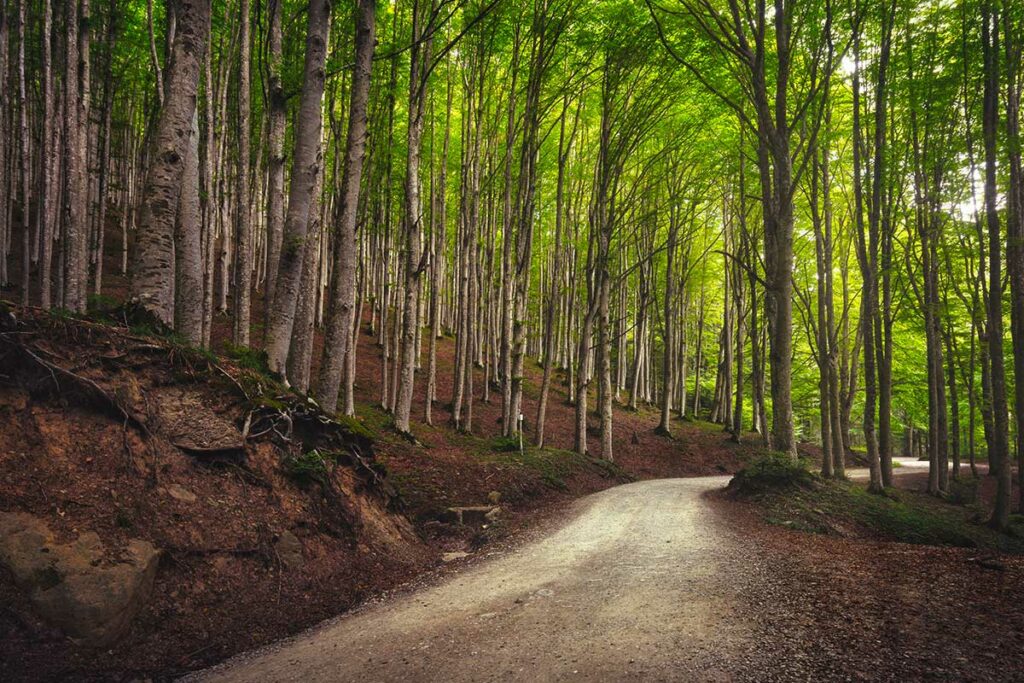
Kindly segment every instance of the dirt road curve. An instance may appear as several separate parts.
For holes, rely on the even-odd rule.
[[[745,621],[736,602],[736,586],[759,577],[757,562],[744,552],[743,539],[719,520],[701,494],[726,484],[728,477],[646,481],[617,487],[579,500],[569,520],[558,530],[507,555],[485,560],[435,585],[327,624],[271,648],[242,656],[198,676],[203,681],[401,681],[728,680],[750,673],[753,625]]]

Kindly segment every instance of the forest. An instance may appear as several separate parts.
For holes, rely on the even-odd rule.
[[[432,421],[431,404],[450,401],[454,427],[472,432],[474,402],[501,401],[501,434],[543,444],[550,384],[564,381],[577,415],[575,448],[587,453],[586,412],[600,415],[599,456],[611,460],[614,411],[651,403],[661,409],[660,432],[671,437],[673,415],[707,414],[738,438],[748,428],[774,449],[793,454],[800,440],[822,444],[825,476],[842,476],[849,449],[865,450],[873,489],[891,485],[893,453],[924,454],[935,494],[985,460],[1000,483],[992,524],[1005,527],[1012,504],[1011,465],[1024,429],[1024,289],[1024,191],[1019,130],[1024,10],[1012,1],[717,2],[710,0],[584,2],[580,0],[427,0],[345,3],[230,0],[164,3],[6,0],[0,18],[2,242],[1,278],[12,300],[81,313],[102,296],[128,298],[192,345],[210,346],[216,320],[230,316],[232,344],[265,348],[270,368],[325,407],[352,415],[358,321],[367,321],[384,359],[376,393],[402,433]],[[445,334],[455,338],[456,358],[451,396],[437,392],[436,341]],[[544,367],[537,413],[522,414],[524,363]],[[428,392],[424,413],[411,414],[417,385]]]
[[[427,447],[439,432],[489,439],[521,454],[546,452],[556,438],[605,473],[644,450],[688,446],[697,426],[792,463],[811,455],[818,478],[845,482],[849,470],[866,468],[867,491],[885,498],[908,459],[927,462],[926,493],[942,501],[958,497],[962,481],[992,482],[979,523],[1010,534],[1024,509],[1024,172],[1021,125],[1024,84],[1024,2],[1005,0],[0,0],[0,293],[17,315],[63,321],[110,314],[191,352],[249,359],[327,419],[372,422],[411,448]],[[54,357],[15,342],[5,317],[0,330],[21,358],[76,386],[147,437],[156,427],[123,406],[120,393],[56,367]],[[260,420],[256,409],[244,417],[243,445]],[[284,421],[271,422],[261,434],[282,435]],[[354,471],[378,481],[355,454]],[[221,370],[251,400],[249,385]]]

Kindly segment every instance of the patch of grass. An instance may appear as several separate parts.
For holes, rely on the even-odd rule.
[[[132,518],[126,511],[119,509],[118,510],[115,516],[115,522],[118,527],[124,529],[131,529],[134,525]]]
[[[87,311],[90,317],[101,319],[111,319],[114,312],[121,304],[117,299],[107,295],[94,293],[88,295],[87,302]]]
[[[287,456],[283,461],[283,467],[288,475],[301,483],[307,483],[311,482],[324,483],[337,462],[337,454],[327,453],[314,449],[297,455]]]
[[[978,544],[964,526],[963,520],[954,520],[952,516],[933,506],[925,505],[910,494],[905,493],[885,496],[870,494],[864,489],[855,485],[845,484],[839,487],[830,507],[834,514],[841,514],[843,509],[856,521],[890,539],[909,543],[933,545],[949,545],[975,548]]]
[[[224,352],[227,357],[231,359],[240,367],[258,372],[268,377],[272,376],[269,366],[268,357],[266,351],[253,349],[243,345],[237,345],[229,341],[224,342]]]
[[[172,363],[177,367],[183,368],[187,374],[194,372],[198,369],[207,370],[217,362],[217,357],[210,349],[192,346],[187,343],[179,337],[172,337],[168,339],[169,351],[169,357]]]
[[[814,487],[798,487],[765,492],[756,498],[764,513],[766,521],[796,530],[817,533],[861,536],[882,540],[915,544],[983,548],[1024,555],[1024,536],[1018,533],[1000,534],[984,525],[985,515],[973,507],[949,502],[926,494],[889,488],[884,495],[870,494],[861,483],[818,480]],[[1024,532],[1024,518],[1019,528]]]
[[[520,443],[518,437],[508,437],[500,436],[491,440],[491,450],[498,452],[518,452],[520,449]]]
[[[78,316],[70,309],[60,306],[49,309],[47,312],[50,317],[56,320],[62,320],[62,321],[79,319]]]
[[[359,424],[353,425],[341,416],[337,416],[338,421],[346,428],[350,425],[355,426],[359,433],[368,436],[373,439],[375,443],[380,445],[407,446],[411,443],[420,445],[429,448],[433,447],[427,438],[423,443],[415,439],[421,431],[429,433],[432,428],[419,424],[413,424],[416,431],[416,436],[405,435],[397,429],[393,415],[384,410],[379,404],[367,402],[356,402],[356,417],[348,420],[353,420]],[[378,449],[378,455],[383,454]]]
[[[729,489],[734,495],[746,497],[756,497],[781,491],[811,488],[818,482],[817,476],[810,471],[806,460],[793,460],[790,456],[780,453],[770,453],[755,460],[733,477],[729,484]]]
[[[342,415],[337,415],[333,418],[343,429],[352,435],[371,440],[375,439],[375,434],[368,428],[365,423],[354,417]]]
[[[521,453],[518,447],[518,440],[506,439],[497,439],[488,443],[515,441],[515,447],[507,451],[496,447],[489,450],[479,452],[479,456],[484,459],[537,473],[548,487],[560,490],[568,490],[567,482],[575,473],[588,470],[597,472],[603,477],[620,479],[627,482],[630,478],[621,468],[612,462],[588,456],[583,456],[573,451],[525,446]]]

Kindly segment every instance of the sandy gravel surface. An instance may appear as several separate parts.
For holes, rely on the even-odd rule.
[[[756,580],[760,573],[744,549],[743,539],[717,515],[701,494],[725,485],[727,476],[647,481],[621,486],[580,499],[562,528],[507,555],[477,563],[435,585],[322,626],[272,648],[236,658],[199,676],[207,681],[412,681],[730,680],[753,668],[753,626],[737,599],[738,585]]]
[[[194,677],[206,681],[682,681],[1024,681],[1024,559],[1004,557],[996,571],[975,562],[976,551],[855,540],[795,532],[763,523],[749,506],[739,506],[714,493],[727,484],[728,476],[645,481],[616,487],[578,500],[565,516],[541,525],[526,541],[497,556],[473,561],[418,588],[332,621],[269,648],[240,656]]]

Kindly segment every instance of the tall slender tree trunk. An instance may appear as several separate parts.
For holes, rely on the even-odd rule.
[[[553,251],[552,272],[545,315],[544,334],[544,368],[536,421],[535,445],[539,448],[543,448],[545,443],[545,427],[550,388],[556,363],[556,318],[559,305],[559,284],[562,271],[563,237],[566,204],[565,189],[567,162],[579,117],[579,106],[576,111],[576,116],[570,136],[566,139],[566,119],[568,104],[568,93],[563,98],[563,107],[560,123],[555,205],[555,238]]]
[[[0,107],[0,197],[3,201],[3,207],[0,207],[0,287],[7,285],[9,282],[7,246],[11,237],[11,225],[8,219],[14,193],[9,188],[8,162],[15,156],[9,145],[13,138],[10,134],[8,122],[8,111],[4,111],[5,107]],[[10,31],[8,15],[9,9],[8,0],[0,0],[0,92],[9,93],[9,51]],[[48,136],[44,136],[44,149],[43,156],[45,165]],[[43,43],[47,41],[50,32],[43,31]],[[44,88],[44,101],[48,96],[48,91]],[[44,116],[44,127],[48,119]]]
[[[66,81],[73,84],[66,89],[66,114],[67,118],[66,157],[65,232],[63,306],[74,312],[85,313],[88,283],[88,242],[89,222],[87,218],[89,185],[88,157],[89,139],[90,83],[89,69],[90,21],[89,0],[68,0],[67,60],[68,70]]]
[[[668,232],[666,243],[665,289],[663,303],[664,318],[663,323],[664,333],[663,337],[662,376],[663,388],[661,398],[661,413],[656,432],[666,436],[671,436],[671,407],[674,390],[673,353],[675,346],[675,322],[673,312],[675,301],[675,254],[677,250],[678,231],[680,219],[678,207],[672,206],[670,210]]]
[[[44,133],[43,152],[37,210],[40,251],[38,266],[39,279],[40,307],[47,308],[51,307],[52,284],[51,285],[54,224],[51,207],[55,193],[53,180],[58,146],[55,139],[58,126],[54,116],[55,102],[54,82],[52,68],[52,25],[53,9],[51,0],[44,0],[41,34],[42,38],[41,68],[43,99],[43,127]]]
[[[817,281],[817,314],[816,357],[819,374],[819,413],[822,453],[822,476],[829,478],[835,476],[835,460],[832,450],[833,444],[831,432],[832,424],[830,370],[830,325],[827,312],[830,302],[828,298],[828,276],[826,272],[826,247],[823,217],[819,211],[819,196],[822,186],[827,187],[823,180],[825,172],[816,150],[811,161],[814,165],[811,174],[811,210],[815,233],[815,246]],[[824,148],[821,153],[821,158],[827,158],[828,149]]]
[[[26,93],[26,55],[27,31],[26,8],[27,0],[18,0],[17,28],[19,41],[18,46],[18,95],[19,99],[18,114],[18,136],[20,143],[20,182],[22,230],[22,282],[21,303],[28,306],[30,290],[30,260],[31,238],[30,213],[31,200],[30,187],[30,165],[28,107],[28,101]],[[75,47],[70,49],[77,55],[77,40],[71,41]],[[74,3],[70,1],[71,8],[77,13]],[[68,87],[77,90],[77,85],[69,85]],[[77,63],[77,59],[69,59],[70,63]],[[68,77],[67,81],[77,81],[77,79]],[[73,126],[74,122],[69,122],[69,127]]]
[[[296,123],[294,155],[278,277],[267,336],[268,365],[271,371],[285,375],[288,349],[293,330],[301,285],[302,268],[314,191],[322,162],[321,147],[322,116],[321,103],[324,89],[327,42],[331,6],[328,0],[311,0],[308,6],[306,49],[304,62],[303,83]]]
[[[985,207],[989,245],[989,284],[987,317],[993,426],[989,450],[989,461],[998,467],[996,500],[990,523],[994,528],[1005,529],[1009,523],[1012,477],[1008,438],[1009,432],[1003,347],[1001,252],[1003,240],[998,210],[997,169],[997,147],[999,84],[999,25],[998,14],[990,0],[985,0],[982,9],[982,37],[984,61],[983,131],[985,154]]]
[[[309,222],[304,250],[300,290],[293,329],[288,351],[287,374],[291,386],[297,391],[304,394],[309,391],[319,277],[322,229],[321,204],[323,169],[321,169],[314,187],[309,216]]]
[[[887,199],[883,186],[887,165],[887,87],[893,23],[896,8],[894,0],[881,6],[881,42],[876,75],[874,122],[874,157],[869,220],[872,239],[881,241],[882,257],[882,309],[879,308],[878,281],[878,269],[874,269],[873,295],[874,332],[876,336],[875,348],[878,390],[878,441],[881,487],[892,486],[891,397],[892,393],[891,362],[890,278],[891,246],[890,225],[882,205]]]
[[[877,295],[877,233],[871,220],[864,226],[864,213],[865,193],[863,189],[861,152],[862,148],[860,70],[859,58],[860,38],[858,34],[855,38],[855,49],[858,60],[854,76],[853,94],[854,160],[855,226],[858,258],[864,283],[860,314],[860,329],[864,344],[864,382],[865,394],[863,416],[863,430],[870,470],[869,491],[878,492],[883,491],[876,427],[877,401],[877,380],[875,344],[875,330]]]
[[[177,26],[166,82],[166,97],[159,116],[141,201],[135,261],[132,283],[132,298],[145,310],[167,325],[173,324],[174,280],[175,267],[174,232],[186,161],[189,152],[200,72],[210,29],[210,0],[177,0],[175,7]]]
[[[337,206],[336,233],[324,348],[316,392],[317,401],[328,410],[336,409],[343,373],[346,377],[343,413],[350,416],[354,413],[354,400],[351,382],[344,370],[345,358],[352,352],[357,324],[355,316],[357,255],[356,235],[360,188],[367,136],[367,112],[374,45],[376,0],[360,0],[356,20],[356,43],[349,111],[349,121],[345,151],[345,163]]]
[[[429,317],[430,327],[430,334],[428,356],[428,381],[424,412],[424,419],[427,425],[433,425],[432,408],[437,396],[437,354],[438,340],[441,334],[443,282],[447,228],[447,177],[449,156],[453,94],[453,86],[449,75],[446,85],[446,101],[445,124],[438,183],[432,199],[433,207],[432,215],[431,292]]]
[[[234,270],[234,282],[233,339],[236,344],[248,346],[250,335],[251,288],[253,252],[250,213],[250,61],[251,50],[250,27],[250,0],[239,0],[238,22],[239,26],[239,61],[237,103],[238,118],[236,131],[237,169],[234,201],[236,206],[234,240],[235,261]]]
[[[197,347],[203,345],[203,258],[201,238],[202,220],[199,180],[199,143],[198,112],[194,111],[186,158],[182,174],[180,195],[175,234],[175,268],[176,278],[174,290],[175,301],[174,320],[174,330],[190,344]]]
[[[397,389],[394,412],[396,429],[404,433],[410,433],[410,420],[416,368],[418,359],[416,339],[419,326],[419,305],[420,283],[425,266],[422,253],[422,206],[420,182],[421,150],[432,41],[431,36],[414,6],[413,25],[413,44],[410,57],[409,119],[408,125],[405,191],[405,259],[403,312],[397,372],[400,379]]]
[[[285,212],[285,171],[286,99],[282,77],[282,6],[285,0],[268,0],[268,50],[269,54],[268,71],[268,166],[267,189],[267,271],[265,290],[264,337],[268,328],[276,287],[283,235]]]
[[[108,202],[114,94],[115,89],[113,59],[118,37],[118,22],[116,0],[110,0],[108,7],[108,23],[106,39],[107,56],[104,69],[104,96],[101,115],[102,127],[102,142],[99,147],[99,160],[97,198],[98,202],[94,245],[93,250],[94,271],[93,276],[95,295],[101,294],[104,268],[104,244]],[[37,232],[42,240],[42,210],[37,213]]]
[[[512,403],[513,381],[512,355],[515,295],[513,253],[515,223],[512,205],[512,169],[517,128],[517,82],[521,37],[520,27],[518,23],[514,27],[508,94],[505,140],[503,191],[500,315],[500,367],[499,374],[502,392],[502,436],[511,437],[515,431],[515,417]]]
[[[1010,171],[1007,195],[1007,246],[1006,257],[1011,299],[1011,331],[1013,340],[1014,386],[1014,408],[1018,477],[1019,510],[1024,512],[1024,170],[1020,126],[1021,95],[1024,88],[1022,53],[1024,45],[1024,19],[1006,13],[1004,19],[1006,26],[1004,41],[1007,67],[1006,109],[1007,157]]]

